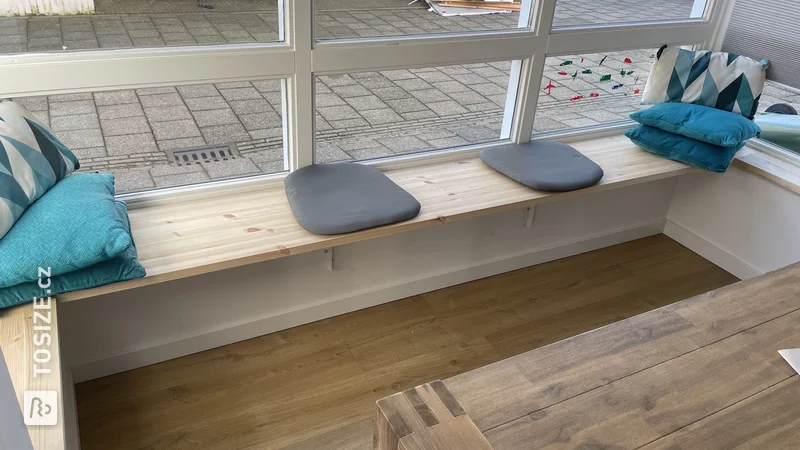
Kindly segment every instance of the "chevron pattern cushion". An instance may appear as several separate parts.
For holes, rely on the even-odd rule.
[[[79,162],[73,153],[52,134],[48,127],[22,106],[9,100],[5,100],[0,103],[0,239],[6,234],[28,206],[38,199],[57,182],[79,168]]]
[[[698,104],[736,113],[751,119],[755,116],[763,89],[769,62],[765,60],[759,61],[743,56],[730,53],[703,51],[691,51],[676,47],[664,46],[658,51],[643,94],[642,104],[654,104],[676,102]]]

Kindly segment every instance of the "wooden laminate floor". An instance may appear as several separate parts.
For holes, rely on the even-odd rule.
[[[132,371],[79,384],[76,388],[82,446],[83,450],[281,449],[371,449],[371,422],[375,400],[433,379],[442,379],[668,304],[735,282],[736,278],[664,236],[660,235],[420,295]]]

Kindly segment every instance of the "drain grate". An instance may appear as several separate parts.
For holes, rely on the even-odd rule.
[[[185,149],[166,150],[168,159],[179,166],[183,166],[195,164],[216,162],[232,160],[241,157],[235,143],[228,145],[223,145],[208,147],[200,147]]]

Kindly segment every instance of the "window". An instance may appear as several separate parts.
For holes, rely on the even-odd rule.
[[[762,130],[761,138],[785,148],[800,155],[800,106],[800,90],[771,80],[767,80],[759,103],[758,112],[755,120]]]
[[[157,3],[150,0],[40,0],[50,15],[37,15],[26,0],[6,0],[0,8],[0,96],[17,99],[49,123],[81,159],[84,169],[115,172],[120,192],[144,191],[240,177],[268,180],[310,164],[354,160],[372,164],[377,159],[429,161],[441,153],[473,152],[487,145],[527,141],[533,133],[617,122],[637,108],[653,50],[664,44],[714,46],[729,0],[610,0],[601,3],[578,0],[528,0],[512,3],[471,0],[472,4],[458,4],[459,0],[355,0],[345,4],[328,0],[207,0]]]
[[[486,142],[500,139],[510,71],[512,66],[511,62],[490,62],[438,67],[358,73],[318,77],[316,83],[316,162],[327,162],[369,159]]]
[[[548,57],[545,63],[534,126],[534,132],[540,132],[591,126],[627,120],[629,114],[643,107],[640,103],[642,92],[646,83],[656,50],[652,49],[552,57]]]

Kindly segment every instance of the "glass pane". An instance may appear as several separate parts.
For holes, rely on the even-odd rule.
[[[782,146],[792,151],[800,153],[800,115],[797,115],[800,110],[800,90],[771,80],[767,80],[759,104],[758,113],[754,121],[762,128],[761,138]]]
[[[30,11],[31,2],[24,0],[10,0],[8,4],[16,14],[28,17],[0,17],[0,53],[83,50],[103,48],[108,49],[259,42],[270,42],[279,40],[278,2],[274,0],[204,0],[164,1],[138,0],[98,0],[87,2],[79,0],[42,0],[38,2],[62,12],[50,13],[46,16],[32,15],[37,11]],[[0,4],[0,16],[4,9]]]
[[[205,181],[284,171],[284,151],[281,114],[282,84],[280,80],[261,81],[210,84],[18,98],[14,100],[25,106],[50,126],[53,132],[79,159],[82,172],[100,171],[115,174],[118,193],[198,183]]]
[[[512,29],[520,27],[520,3],[493,2],[487,7],[493,9],[467,8],[455,8],[444,6],[447,2],[417,0],[409,3],[409,0],[359,0],[344,5],[338,0],[320,0],[315,3],[315,34],[317,39],[387,36]],[[445,13],[454,15],[443,15],[438,13],[444,9]],[[521,26],[527,26],[527,18]],[[531,0],[522,0],[527,5]],[[455,2],[463,5],[468,2]],[[496,9],[506,7],[510,10]]]
[[[534,133],[603,124],[627,119],[630,113],[645,106],[640,105],[642,91],[646,83],[656,50],[652,49],[554,57],[547,57],[534,122]]]
[[[693,9],[696,5],[697,16],[701,16],[706,0],[611,0],[607,1],[589,0],[557,0],[553,26],[581,25],[586,24],[607,24],[611,23],[686,19],[691,18]]]
[[[316,162],[328,162],[377,158],[490,141],[499,139],[511,67],[511,61],[377,72],[370,72],[318,77],[316,83]]]

